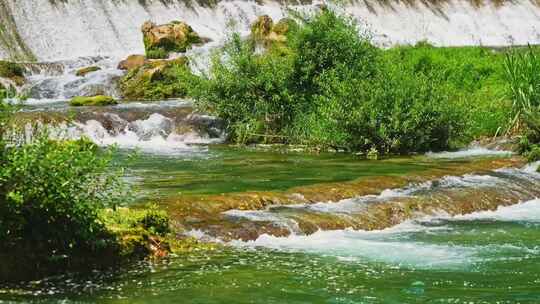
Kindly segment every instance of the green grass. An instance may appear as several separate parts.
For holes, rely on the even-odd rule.
[[[481,47],[452,47],[438,48],[423,43],[413,47],[400,47],[388,50],[384,53],[390,62],[403,63],[416,73],[436,73],[442,84],[448,87],[452,94],[456,106],[465,108],[467,117],[467,138],[471,139],[486,136],[500,135],[509,123],[512,104],[511,99],[508,95],[508,84],[505,77],[505,61],[508,50],[497,50]],[[524,51],[516,50],[520,53]]]

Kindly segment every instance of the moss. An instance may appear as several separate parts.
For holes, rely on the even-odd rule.
[[[13,81],[18,85],[20,85],[24,84],[25,80],[24,75],[25,70],[23,66],[19,64],[12,62],[4,61],[0,61],[0,77],[7,78]]]
[[[63,273],[67,271],[86,272],[96,269],[102,269],[121,266],[131,261],[147,258],[161,258],[167,256],[170,251],[169,242],[173,243],[178,250],[188,250],[197,246],[194,240],[176,240],[170,232],[168,215],[163,211],[159,211],[155,206],[148,206],[145,208],[139,209],[117,208],[116,210],[108,209],[101,210],[99,216],[99,222],[105,226],[105,233],[94,242],[94,247],[72,252],[68,255],[51,256],[40,249],[40,245],[35,243],[21,244],[17,247],[6,250],[0,247],[0,282],[13,282],[39,279],[43,277]]]
[[[115,105],[119,103],[113,98],[109,96],[98,95],[98,96],[89,97],[79,96],[75,97],[71,99],[70,104],[72,106],[100,106]]]
[[[93,72],[101,70],[101,68],[96,66],[90,66],[88,67],[82,68],[76,71],[76,76],[83,77],[84,77],[88,74]]]
[[[189,69],[187,59],[183,57],[173,60],[162,60],[152,61],[138,68],[131,70],[120,82],[120,89],[124,98],[131,100],[157,100],[171,98],[181,98],[186,96],[188,92],[188,87],[190,80],[194,76]]]
[[[146,50],[146,54],[147,58],[152,59],[165,59],[168,57],[169,51],[163,48],[147,48]]]

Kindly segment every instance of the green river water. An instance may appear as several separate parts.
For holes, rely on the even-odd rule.
[[[157,263],[141,262],[122,269],[83,275],[72,274],[19,285],[0,286],[0,303],[468,303],[540,303],[540,200],[535,199],[540,191],[540,174],[524,169],[507,169],[486,174],[441,178],[437,183],[410,186],[393,195],[429,197],[473,188],[508,193],[508,197],[527,197],[522,201],[509,202],[506,207],[459,216],[439,215],[410,220],[393,227],[380,231],[344,230],[318,231],[311,235],[295,234],[285,237],[262,235],[254,241],[231,241],[213,250],[196,251],[185,255],[174,256]],[[175,154],[143,153],[129,165],[129,178],[144,199],[185,195],[208,195],[256,191],[282,191],[295,187],[332,182],[342,182],[374,176],[403,176],[434,168],[444,168],[449,164],[474,162],[477,158],[444,159],[429,157],[418,157],[377,161],[367,161],[351,155],[266,152],[247,148],[218,146],[196,147],[187,153]],[[294,206],[295,210],[306,210],[347,216],[355,209],[350,205],[369,204],[363,201],[346,201],[334,203],[322,202],[313,206]],[[265,210],[256,215],[282,219],[290,214],[281,210]],[[487,192],[475,198],[479,200],[490,200]],[[194,231],[192,235],[204,237],[204,232]],[[245,214],[246,218],[256,221],[252,214]]]

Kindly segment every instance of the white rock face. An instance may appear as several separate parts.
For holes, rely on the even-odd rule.
[[[98,56],[124,57],[130,54],[143,53],[142,35],[139,28],[145,20],[150,20],[160,24],[179,19],[185,21],[203,36],[218,40],[223,39],[233,23],[238,31],[247,31],[250,23],[259,15],[268,14],[274,19],[283,17],[287,8],[274,1],[267,1],[261,5],[253,1],[222,1],[215,7],[203,7],[194,1],[172,0],[168,1],[152,0],[141,1],[131,0],[70,0],[66,1],[50,0],[2,0],[12,16],[22,40],[40,61],[67,59],[86,56]],[[383,46],[413,43],[426,39],[434,44],[447,46],[474,45],[505,46],[515,44],[540,43],[540,7],[528,0],[512,1],[497,7],[488,0],[480,7],[473,6],[469,0],[449,0],[437,6],[427,6],[420,1],[414,6],[408,5],[401,1],[396,1],[389,5],[380,5],[386,0],[357,1],[340,9],[358,19],[372,33],[374,41]],[[0,57],[9,57],[9,50],[0,41]],[[299,9],[311,9],[312,5],[295,7]]]

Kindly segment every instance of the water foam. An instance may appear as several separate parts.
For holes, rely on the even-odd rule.
[[[472,148],[451,152],[439,152],[435,153],[431,152],[425,155],[432,158],[449,159],[468,158],[472,157],[489,156],[509,156],[513,154],[511,151],[505,151],[488,149],[483,147],[472,147]]]
[[[450,219],[458,220],[484,220],[505,221],[516,222],[514,221],[535,222],[540,222],[540,199],[536,199],[509,206],[501,206],[492,211],[483,211],[471,213],[471,214],[455,216]]]
[[[158,113],[151,114],[148,118],[131,121],[127,121],[116,114],[106,113],[105,115],[112,127],[106,129],[101,121],[93,120],[89,120],[85,122],[74,122],[70,124],[63,123],[51,128],[54,137],[76,139],[84,136],[101,146],[116,146],[121,149],[137,149],[143,152],[148,153],[170,155],[182,154],[206,150],[205,145],[223,142],[223,137],[215,138],[211,138],[206,134],[201,134],[194,131],[190,131],[180,134],[175,132],[175,124],[173,120]]]
[[[27,83],[22,90],[28,95],[29,99],[26,103],[35,104],[52,103],[64,100],[68,100],[76,96],[83,96],[106,95],[116,97],[120,97],[116,84],[117,80],[124,75],[124,71],[118,70],[116,67],[118,59],[106,57],[83,57],[79,59],[45,63],[40,63],[31,70],[33,64],[28,64],[31,71],[27,77]],[[77,71],[88,66],[94,66],[100,69],[83,76],[76,76]],[[53,66],[58,67],[52,72],[48,71],[47,66]]]
[[[275,19],[283,17],[289,8],[312,11],[314,5],[291,6],[279,1],[217,1],[216,5],[204,5],[202,1],[121,1],[85,0],[57,3],[53,1],[40,1],[38,6],[34,0],[4,0],[23,43],[27,45],[40,60],[55,60],[59,58],[69,58],[100,55],[123,57],[132,54],[142,54],[144,50],[140,29],[144,21],[151,20],[157,23],[165,23],[174,20],[184,20],[199,33],[216,41],[222,40],[231,24],[235,24],[240,32],[249,30],[249,26],[258,16],[266,14]],[[488,1],[477,6],[474,1],[451,0],[435,4],[430,1],[418,1],[413,5],[406,1],[374,1],[370,2],[354,1],[344,4],[343,11],[362,22],[378,44],[385,46],[396,44],[413,44],[419,41],[427,40],[437,45],[519,45],[539,43],[540,21],[538,17],[540,8],[532,1],[507,1],[496,4]],[[0,56],[9,55],[12,47],[0,44]]]
[[[334,256],[351,261],[370,261],[387,263],[405,267],[426,268],[449,268],[466,266],[474,262],[475,250],[467,247],[447,245],[438,245],[394,239],[396,235],[412,230],[408,224],[381,232],[356,231],[350,230],[320,231],[308,236],[302,235],[294,235],[287,237],[276,237],[268,235],[261,235],[257,240],[245,242],[237,241],[232,242],[233,245],[245,248],[254,248],[261,247],[286,251],[297,251]],[[426,228],[413,228],[417,230]]]

